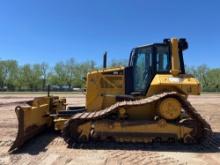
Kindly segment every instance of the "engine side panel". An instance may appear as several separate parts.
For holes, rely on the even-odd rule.
[[[94,71],[90,73],[88,73],[87,78],[87,84],[86,105],[86,109],[89,111],[97,111],[104,108],[114,104],[116,102],[115,97],[115,96],[124,94],[125,89],[124,84],[124,68],[122,67],[120,68],[98,70],[100,71]]]
[[[199,84],[198,80],[191,75],[183,74],[176,77],[175,77],[170,74],[157,74],[152,81],[150,86],[147,92],[146,96],[148,97],[158,93],[170,91],[176,91],[183,94],[187,96],[190,95],[199,95],[201,91],[200,82]]]

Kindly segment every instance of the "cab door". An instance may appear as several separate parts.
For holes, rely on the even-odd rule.
[[[144,47],[136,48],[133,57],[133,79],[133,92],[136,93],[140,93],[138,94],[143,95],[147,92],[146,91],[150,85],[151,81],[153,77],[153,47],[151,46],[146,46],[148,47]]]

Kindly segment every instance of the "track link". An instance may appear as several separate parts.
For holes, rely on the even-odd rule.
[[[152,103],[158,101],[167,97],[171,97],[175,98],[181,102],[182,106],[182,107],[185,111],[192,119],[196,121],[196,134],[192,136],[198,141],[199,141],[212,134],[212,131],[210,126],[201,116],[189,102],[181,95],[176,92],[165,92],[160,94],[154,95],[153,96],[138,100],[130,101],[126,101],[118,102],[109,107],[105,108],[105,109],[94,112],[87,112],[79,113],[73,116],[66,122],[63,130],[63,134],[64,140],[68,143],[76,142],[80,142],[79,135],[80,137],[81,132],[78,131],[78,127],[82,124],[86,123],[87,122],[95,121],[100,119],[104,119],[109,115],[115,112],[120,108],[124,108],[134,106],[144,105]]]

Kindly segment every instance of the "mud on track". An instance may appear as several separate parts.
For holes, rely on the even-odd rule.
[[[214,132],[214,137],[200,145],[192,145],[194,146],[178,144],[155,144],[151,145],[135,144],[100,143],[79,145],[73,145],[72,147],[68,148],[59,133],[50,130],[29,141],[23,148],[14,154],[10,155],[7,152],[15,137],[17,132],[17,120],[14,112],[14,108],[17,104],[21,104],[25,101],[34,98],[30,95],[26,95],[21,97],[17,96],[0,96],[0,165],[5,164],[58,164],[135,164],[220,164],[220,94],[204,94],[201,96],[194,96],[189,98],[193,105],[211,125]],[[76,105],[82,105],[85,103],[84,96],[78,94],[67,97],[67,102]]]

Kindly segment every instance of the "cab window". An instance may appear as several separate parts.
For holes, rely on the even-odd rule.
[[[170,58],[169,47],[167,46],[159,46],[157,47],[156,58],[156,69],[158,73],[169,73],[171,68],[170,62]]]

